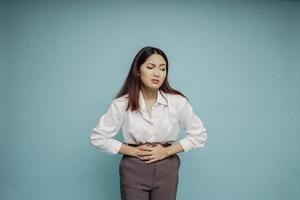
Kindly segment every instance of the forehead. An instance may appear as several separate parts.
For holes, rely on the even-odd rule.
[[[157,65],[162,65],[162,64],[166,65],[166,63],[164,59],[161,55],[157,54],[153,54],[147,58],[145,62],[147,65],[148,63],[151,64],[151,63]]]

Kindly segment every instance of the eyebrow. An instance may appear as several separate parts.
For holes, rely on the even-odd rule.
[[[160,64],[160,66],[166,66],[166,64]],[[146,64],[150,64],[154,66],[156,66],[152,63],[148,63]]]

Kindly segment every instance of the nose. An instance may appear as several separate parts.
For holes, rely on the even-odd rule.
[[[158,69],[157,68],[154,72],[154,75],[158,77],[159,77],[160,73]]]

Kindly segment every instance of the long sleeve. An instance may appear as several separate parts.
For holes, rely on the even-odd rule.
[[[193,112],[193,108],[188,100],[186,100],[183,107],[180,112],[179,115],[179,121],[183,128],[184,128],[186,135],[184,138],[179,141],[179,142],[182,146],[185,152],[190,151],[188,150],[199,148],[204,146],[207,140],[207,134],[206,130],[207,130],[203,125],[203,123],[197,115]]]
[[[100,119],[95,128],[93,128],[90,136],[91,142],[91,144],[97,147],[100,151],[105,152],[111,155],[115,155],[118,154],[122,144],[123,143],[113,138],[118,132],[120,129],[123,123],[125,115],[125,107],[124,102],[119,99],[114,99],[106,113],[101,116]]]

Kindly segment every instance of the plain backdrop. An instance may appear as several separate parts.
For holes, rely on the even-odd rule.
[[[195,112],[203,122],[208,132],[208,139],[206,147],[179,154],[181,163],[177,200],[199,199],[204,200],[300,200],[300,114],[300,24],[300,1],[165,1],[159,0],[145,1],[44,1],[1,1],[1,37],[0,44],[1,76],[0,195],[0,199],[7,200],[29,199],[34,200],[84,200],[119,200],[119,162],[122,155],[111,156],[100,151],[90,144],[90,132],[104,113],[124,82],[134,56],[142,47],[150,45],[161,48],[169,58],[169,79],[172,87],[181,91],[189,98]],[[120,131],[115,138],[121,141],[123,137]],[[179,136],[184,137],[184,129]]]

